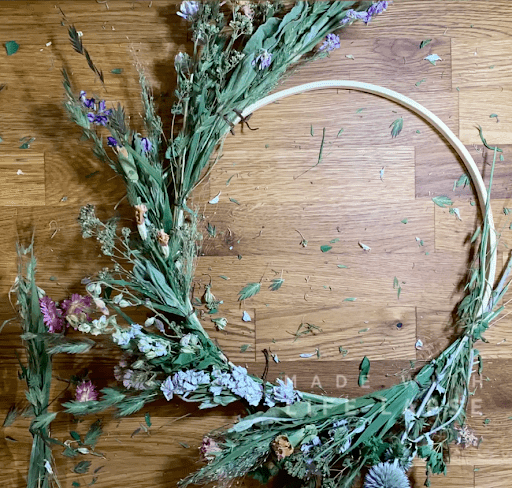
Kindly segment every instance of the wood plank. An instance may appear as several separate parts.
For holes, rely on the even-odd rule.
[[[45,167],[44,154],[40,153],[35,153],[29,150],[3,150],[0,154],[0,205],[5,206],[40,206],[45,205]]]
[[[314,353],[315,359],[317,349],[321,355],[319,361],[334,360],[342,360],[359,361],[365,355],[370,359],[389,359],[416,360],[416,315],[414,307],[388,307],[384,309],[377,308],[372,311],[349,310],[346,306],[328,310],[324,308],[303,314],[296,314],[291,311],[267,312],[263,311],[257,314],[257,349],[266,348],[277,354],[280,361],[297,361],[302,353]],[[295,335],[301,324],[308,323],[320,327],[322,331],[314,330],[309,334],[297,337]],[[340,347],[349,352],[340,355]]]
[[[512,144],[512,122],[507,116],[512,111],[512,104],[510,96],[510,90],[489,89],[485,90],[481,89],[470,89],[459,92],[459,99],[460,108],[459,117],[459,136],[461,141],[465,144],[480,144],[481,140],[479,135],[478,126],[482,127],[484,136],[490,146],[506,144]],[[491,118],[490,114],[497,114],[499,118]]]
[[[318,249],[323,245],[330,245],[335,249],[350,249],[356,241],[371,238],[375,246],[388,252],[409,253],[417,254],[417,247],[409,245],[415,241],[415,236],[421,236],[427,242],[434,241],[434,229],[433,220],[434,210],[432,202],[417,202],[413,200],[401,202],[364,204],[358,200],[346,202],[343,196],[343,202],[335,203],[312,202],[276,204],[258,203],[244,203],[240,205],[229,202],[204,207],[202,254],[210,256],[231,256],[234,246],[241,255],[268,254],[272,249],[275,254],[287,254],[292,249],[299,252],[302,240],[301,233],[308,242],[304,254],[310,249]],[[237,192],[241,201],[262,191],[249,189],[243,192],[241,187]],[[381,193],[384,199],[395,199],[395,193],[386,189]],[[215,227],[216,236],[212,237],[208,232],[208,225]],[[230,198],[231,193],[228,188],[225,199]]]
[[[484,40],[473,38],[456,38],[451,40],[452,62],[452,82],[454,87],[459,87],[463,94],[466,89],[489,90],[495,91],[512,88],[510,77],[512,70],[512,64],[508,55],[512,46],[512,40],[509,36]]]

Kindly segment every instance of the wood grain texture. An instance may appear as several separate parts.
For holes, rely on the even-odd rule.
[[[228,326],[218,332],[207,313],[200,314],[203,325],[231,359],[261,377],[265,368],[264,348],[280,360],[269,362],[268,379],[291,377],[300,390],[352,398],[408,379],[458,335],[452,320],[471,266],[470,237],[481,220],[472,187],[452,189],[463,170],[460,161],[437,132],[418,116],[389,101],[371,95],[345,90],[324,90],[288,98],[258,111],[250,121],[257,131],[238,128],[225,140],[224,153],[208,179],[194,191],[192,203],[202,216],[203,241],[194,282],[194,296],[200,298],[211,278],[212,292],[222,302],[215,317],[227,317]],[[186,22],[175,15],[178,1],[71,0],[59,3],[45,0],[0,2],[0,39],[17,41],[21,48],[13,57],[0,52],[1,113],[0,186],[0,323],[14,314],[7,295],[16,273],[15,241],[30,242],[34,228],[39,284],[56,301],[83,290],[81,279],[110,264],[93,240],[83,240],[76,219],[81,205],[95,203],[100,219],[117,213],[123,226],[133,226],[133,212],[124,199],[123,185],[113,171],[97,162],[62,108],[61,68],[67,68],[75,91],[83,89],[111,104],[123,103],[133,128],[142,130],[137,63],[143,63],[166,133],[170,133],[170,110],[174,88],[173,55],[190,48]],[[506,263],[512,244],[511,216],[502,211],[512,206],[509,157],[512,145],[511,69],[512,4],[507,0],[461,2],[457,0],[396,0],[390,9],[367,26],[355,24],[342,33],[341,48],[322,61],[302,66],[280,84],[279,89],[321,79],[347,79],[379,84],[409,96],[436,114],[464,141],[488,182],[492,152],[482,146],[476,126],[480,124],[489,143],[503,148],[504,160],[496,163],[492,209],[500,235],[499,262]],[[242,404],[202,411],[190,403],[160,400],[122,421],[108,412],[101,416],[105,433],[96,447],[105,458],[94,458],[90,474],[73,474],[75,462],[55,451],[59,477],[64,488],[76,481],[85,487],[96,475],[98,487],[173,486],[200,466],[198,448],[205,432],[229,425],[246,412]],[[479,348],[484,360],[483,375],[474,377],[474,392],[468,404],[468,423],[483,440],[478,449],[453,447],[447,476],[433,476],[431,487],[510,487],[512,455],[508,435],[511,423],[512,314],[493,324]],[[115,384],[112,372],[122,353],[102,337],[87,355],[55,357],[52,397],[60,396],[53,406],[74,396],[63,379],[83,369],[100,388]],[[31,445],[27,418],[0,430],[0,483],[7,488],[23,487]],[[9,323],[0,335],[0,420],[13,404],[24,402],[24,386],[17,378],[16,352],[24,356],[17,323]],[[94,61],[105,73],[106,91],[101,88],[81,57],[73,53],[59,8],[74,23]],[[96,417],[77,423],[62,413],[52,425],[52,434],[62,441],[70,439],[69,430],[84,433]],[[359,365],[364,354],[371,359],[371,372],[365,389],[358,386]],[[262,281],[261,293],[242,303],[237,292],[253,281]],[[463,220],[431,202],[435,195],[449,195]],[[424,486],[424,466],[418,460],[409,474],[412,487]],[[294,340],[294,333],[302,322],[313,323],[323,331]],[[401,116],[405,125],[398,138],[391,138],[390,124]],[[281,275],[286,280],[279,291],[269,291],[270,282]],[[21,137],[36,137],[29,150],[19,150]],[[433,52],[442,58],[435,67],[423,58]],[[152,418],[148,433],[142,427],[146,411]],[[133,312],[133,319],[143,322],[147,314],[142,310]],[[243,480],[233,486],[256,487],[255,481]],[[392,285],[396,276],[401,286],[400,298]],[[216,237],[208,235],[207,224],[216,226]],[[420,51],[419,43],[427,38],[433,41]],[[218,205],[207,203],[221,191]],[[371,246],[371,252],[364,252],[358,242]],[[115,67],[124,69],[120,76],[110,73]],[[320,163],[319,156],[324,128],[325,140]],[[329,244],[333,248],[323,253],[320,246]],[[247,310],[252,322],[241,320]],[[310,358],[297,357],[306,352],[315,354]]]

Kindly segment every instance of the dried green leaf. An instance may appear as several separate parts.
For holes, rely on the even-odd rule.
[[[504,206],[503,211],[503,212],[505,215],[509,215],[511,213],[512,209],[510,208],[505,208]]]
[[[344,128],[341,128],[337,134],[336,138],[337,136],[337,138],[344,132]]]
[[[5,43],[5,48],[8,56],[14,55],[18,50],[19,49],[19,45],[16,41],[12,40]]]
[[[314,136],[314,130],[312,125],[311,124],[310,131],[310,135],[313,136]]]
[[[362,112],[362,111],[366,109],[364,108],[360,108],[356,110],[356,114],[358,114]]]
[[[348,297],[350,298],[346,298],[342,301],[346,301],[353,302],[357,300],[357,298],[355,297]]]
[[[320,245],[321,252],[325,253],[326,252],[327,252],[332,249],[332,246],[326,245],[322,245],[321,247]]]
[[[415,86],[418,86],[427,81],[424,77],[423,79],[422,79],[415,83]]]
[[[259,292],[261,287],[261,282],[256,282],[258,283],[250,283],[245,286],[239,293],[239,297],[238,299],[239,301],[247,299],[255,295]]]
[[[220,278],[224,280],[229,280],[230,278],[224,275],[219,275]]]
[[[116,74],[117,75],[122,73],[123,71],[123,69],[121,68],[114,68],[116,69],[112,69],[111,72],[112,74]]]
[[[449,197],[442,195],[441,196],[433,197],[432,200],[435,204],[442,208],[453,205],[453,202]]]
[[[340,264],[338,264],[337,267],[340,268],[348,268],[348,266]]]
[[[249,344],[243,344],[240,348],[240,352],[244,353],[245,352],[252,346]]]
[[[403,119],[401,116],[400,118],[393,121],[390,127],[392,127],[391,132],[392,138],[394,138],[398,136],[402,130],[403,128]]]
[[[84,444],[94,448],[99,438],[103,432],[101,428],[101,420],[96,420],[90,427],[84,438]]]
[[[360,365],[360,372],[359,376],[358,383],[360,387],[364,385],[366,383],[370,369],[370,363],[369,359],[365,356],[362,361]]]
[[[207,230],[208,234],[212,237],[216,237],[216,227],[211,225],[209,222],[207,225]]]
[[[346,349],[345,349],[341,346],[339,346],[339,349],[340,355],[341,353],[344,358],[348,353],[349,351]]]
[[[230,201],[238,205],[240,205],[240,204],[237,200],[233,198],[229,198]]]
[[[461,186],[464,188],[468,185],[470,184],[470,180],[467,174],[464,174],[460,176],[458,180],[455,181],[453,187],[452,191]]]
[[[355,60],[354,56],[350,54],[344,56],[347,58],[353,60]]]
[[[406,224],[408,223],[408,219],[406,218],[402,220],[401,223]]]
[[[269,287],[270,290],[273,291],[277,291],[281,287],[285,280],[281,278],[277,278],[275,279],[271,279],[272,283]]]
[[[76,465],[74,466],[73,471],[78,474],[83,474],[87,473],[90,467],[91,463],[91,461],[81,461]]]
[[[421,42],[419,48],[421,49],[427,45],[433,40],[431,39],[426,39],[422,41]]]

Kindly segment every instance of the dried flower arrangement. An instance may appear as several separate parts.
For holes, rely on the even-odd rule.
[[[88,297],[76,295],[58,305],[35,285],[35,260],[33,256],[15,284],[30,364],[22,368],[35,418],[31,427],[34,439],[29,486],[48,486],[57,481],[51,465],[51,444],[61,444],[71,455],[74,448],[49,437],[48,426],[57,413],[47,413],[52,353],[79,353],[93,346],[92,339],[74,340],[65,337],[66,326],[91,335],[107,334],[127,354],[113,373],[123,386],[96,391],[92,383],[83,379],[76,388],[76,400],[62,404],[66,412],[79,416],[115,407],[119,416],[130,415],[157,398],[172,400],[175,396],[207,408],[244,400],[252,413],[227,430],[206,435],[200,452],[207,465],[182,481],[182,486],[216,481],[227,487],[235,478],[251,475],[264,483],[282,470],[302,486],[350,487],[357,476],[366,472],[365,488],[409,487],[406,473],[415,457],[425,458],[428,473],[446,473],[446,455],[449,443],[461,437],[471,374],[480,357],[473,346],[504,307],[496,306],[508,287],[506,275],[495,290],[491,290],[496,261],[494,229],[488,195],[475,168],[467,167],[483,199],[484,223],[480,238],[479,256],[459,309],[459,322],[465,333],[411,380],[355,399],[339,399],[297,391],[290,380],[271,383],[249,374],[245,368],[232,364],[206,334],[195,312],[190,292],[198,246],[197,213],[187,205],[187,198],[221,155],[223,138],[258,107],[276,98],[266,97],[291,66],[323,57],[340,46],[336,31],[358,19],[367,23],[389,6],[387,0],[364,5],[349,1],[299,3],[283,16],[276,2],[232,2],[229,19],[218,2],[182,2],[178,14],[190,23],[194,45],[192,57],[182,52],[175,57],[178,84],[172,118],[182,117],[181,131],[163,148],[162,127],[142,70],[140,76],[146,137],[130,129],[121,105],[107,109],[106,102],[87,97],[86,91],[74,92],[67,74],[63,71],[68,114],[93,144],[94,154],[122,177],[136,219],[137,235],[125,226],[117,236],[117,220],[99,221],[92,206],[82,207],[79,218],[84,238],[96,237],[104,254],[113,258],[114,266],[85,281]],[[74,27],[70,27],[71,42],[103,83],[103,73],[97,69]],[[128,314],[131,307],[144,307],[152,316],[142,325],[135,323]],[[394,92],[369,85],[351,83],[347,85],[385,96],[398,98]],[[404,97],[397,99],[425,116],[425,109]],[[259,286],[248,286],[241,293],[248,297],[260,290]],[[130,327],[120,326],[111,311],[124,319]],[[443,124],[431,114],[427,118],[437,126]],[[33,249],[19,249],[20,258]],[[215,306],[213,294],[208,301]],[[92,321],[92,313],[101,315]]]

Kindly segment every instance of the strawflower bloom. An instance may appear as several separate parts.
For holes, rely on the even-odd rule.
[[[332,51],[336,49],[340,48],[340,39],[338,35],[334,34],[328,34],[325,40],[318,50],[322,51],[325,50],[328,52]]]
[[[199,9],[200,3],[197,1],[183,1],[180,6],[180,11],[177,12],[177,15],[187,20],[191,21],[197,13]]]
[[[81,402],[92,401],[97,400],[98,394],[95,387],[91,381],[83,381],[76,387],[76,401]]]
[[[57,308],[56,303],[52,301],[50,297],[46,296],[39,300],[40,308],[43,315],[43,323],[47,326],[50,333],[62,332],[64,325],[64,320],[62,317],[62,312]]]
[[[258,69],[261,70],[268,68],[270,66],[272,59],[272,53],[271,53],[266,50],[262,50],[260,54],[252,61],[252,65],[255,66],[258,64]]]
[[[92,299],[88,296],[82,296],[79,294],[72,294],[71,299],[64,300],[61,304],[61,307],[66,316],[73,314],[76,315],[82,314],[82,313],[86,315],[87,320],[91,320],[90,319],[87,313],[91,311],[92,303]]]

